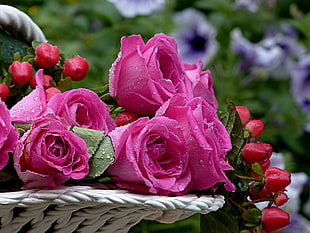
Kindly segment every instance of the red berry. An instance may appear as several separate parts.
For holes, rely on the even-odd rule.
[[[48,75],[43,75],[42,78],[42,84],[45,89],[51,87],[50,80],[54,79],[53,78],[52,76]],[[37,85],[36,79],[36,75],[32,76],[32,77],[30,81],[30,85],[32,89],[35,89]]]
[[[255,142],[253,143],[248,143],[245,145],[244,146],[242,150],[242,154],[245,162],[247,165],[250,165],[255,162],[261,163],[266,161],[271,157],[272,153],[272,148],[270,144],[266,143]]]
[[[267,207],[263,209],[262,214],[262,225],[263,229],[269,232],[277,231],[289,225],[290,221],[290,217],[288,213],[281,209],[276,207]]]
[[[27,83],[28,83],[32,76],[32,67],[30,63],[26,62],[23,62],[15,61],[9,66],[8,70],[12,75],[12,82],[16,85],[24,85]]]
[[[1,83],[0,86],[0,99],[3,101],[5,101],[9,93],[9,87],[5,84]]]
[[[267,169],[265,173],[265,185],[268,191],[271,192],[276,192],[284,190],[291,182],[291,173],[285,170],[275,167],[271,167]]]
[[[117,126],[120,126],[125,125],[134,121],[137,119],[138,119],[138,115],[134,114],[136,113],[128,112],[121,112],[117,114],[116,118],[116,122]]]
[[[264,129],[264,123],[260,120],[252,120],[248,122],[247,122],[245,126],[245,128],[249,131],[251,139],[252,138],[258,138],[262,133]]]
[[[59,93],[60,93],[62,92],[58,89],[54,87],[50,87],[45,90],[46,100],[47,101],[53,96]]]
[[[64,64],[64,71],[63,71],[65,75],[71,77],[72,80],[75,81],[80,81],[84,79],[86,77],[89,66],[88,67],[88,62],[83,57],[79,56],[77,56],[77,57],[66,60]]]
[[[60,54],[59,50],[57,46],[52,46],[51,44],[47,43],[42,43],[36,48],[35,53],[35,63],[39,66],[43,68],[48,69],[53,67],[57,64],[59,60]]]
[[[268,191],[265,186],[258,192],[254,192],[256,191],[254,187],[256,183],[254,182],[250,184],[249,189],[249,195],[252,201],[255,200],[262,198],[264,198],[268,197],[270,193]]]
[[[281,206],[285,204],[288,200],[289,199],[287,194],[283,191],[280,191],[276,193],[274,197],[274,204],[278,206]]]
[[[247,107],[243,106],[236,106],[236,109],[239,115],[240,119],[242,123],[242,125],[245,125],[249,120],[251,115],[249,109]]]

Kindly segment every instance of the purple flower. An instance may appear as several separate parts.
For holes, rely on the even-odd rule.
[[[113,3],[122,16],[127,17],[125,18],[130,18],[134,17],[138,15],[148,15],[155,11],[161,10],[164,6],[166,0],[107,0],[112,3]]]
[[[261,71],[265,71],[265,74],[271,76],[275,78],[282,78],[289,77],[290,73],[289,71],[295,60],[300,58],[304,55],[306,50],[303,46],[298,43],[295,37],[291,32],[287,33],[288,29],[283,26],[283,32],[275,31],[272,27],[267,31],[265,36],[262,40],[257,43],[253,43],[243,37],[240,29],[234,29],[231,34],[232,40],[231,44],[232,50],[241,56],[242,58],[240,66],[240,69],[247,72],[247,71],[257,73]]]
[[[236,0],[233,4],[233,6],[232,4],[233,9],[243,9],[249,12],[254,13],[258,10],[258,6],[256,1],[250,0]]]
[[[300,107],[305,114],[307,114],[307,115],[310,120],[310,54],[307,54],[309,55],[303,57],[300,61],[291,68],[291,91],[294,98],[296,102]],[[310,131],[310,126],[307,126],[305,130]]]
[[[191,8],[188,8],[174,15],[174,21],[180,28],[173,32],[172,31],[172,36],[174,37],[178,44],[179,53],[184,63],[190,63],[188,64],[196,63],[198,59],[203,61],[206,65],[217,51],[218,45],[215,39],[216,35],[216,30],[207,20],[204,14],[201,12]]]

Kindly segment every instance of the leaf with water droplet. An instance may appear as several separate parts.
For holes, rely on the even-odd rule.
[[[94,154],[95,154],[98,149],[104,135],[104,131],[90,129],[78,127],[75,126],[70,130],[85,141],[87,146],[88,152],[91,158]]]
[[[114,160],[114,150],[112,142],[110,136],[105,136],[100,143],[99,147],[94,155],[90,158],[89,163],[89,172],[88,176],[93,178],[102,175],[108,167]]]

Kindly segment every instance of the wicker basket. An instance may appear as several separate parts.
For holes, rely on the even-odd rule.
[[[65,233],[74,232],[85,232],[89,233],[93,232],[118,233],[128,232],[130,228],[143,219],[152,220],[164,223],[172,223],[176,221],[181,220],[198,213],[205,214],[216,211],[224,205],[224,196],[206,196],[189,195],[173,197],[135,194],[125,190],[114,189],[113,187],[101,184],[94,186],[68,186],[50,190],[29,190],[0,193],[0,207],[1,225],[0,232],[7,233],[27,232],[32,233],[57,232]]]

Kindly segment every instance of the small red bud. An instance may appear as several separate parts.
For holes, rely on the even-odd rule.
[[[265,173],[265,185],[268,191],[270,192],[274,192],[283,191],[291,182],[291,173],[285,170],[275,167],[271,167],[267,169]]]
[[[280,191],[276,193],[274,197],[274,204],[278,206],[281,206],[285,204],[288,200],[289,199],[287,194],[283,191]]]
[[[271,157],[272,153],[272,148],[270,144],[266,143],[255,142],[253,143],[248,143],[245,145],[244,146],[242,150],[242,154],[245,162],[247,165],[250,165],[255,162],[261,163],[267,160]]]
[[[3,101],[5,101],[7,97],[9,94],[9,88],[6,84],[2,83],[0,85],[0,99]]]
[[[260,120],[252,120],[248,122],[247,122],[245,126],[245,128],[249,131],[251,139],[252,138],[258,138],[262,133],[264,129],[264,123]]]
[[[236,109],[239,115],[242,125],[245,125],[249,120],[251,115],[249,109],[247,107],[243,106],[236,106]]]
[[[32,76],[32,67],[30,63],[26,62],[23,62],[15,61],[9,66],[8,70],[12,75],[12,82],[16,85],[21,86],[26,84],[27,83],[28,83]]]
[[[63,71],[65,75],[71,77],[72,80],[75,81],[79,81],[83,80],[86,76],[88,71],[89,66],[88,63],[85,58],[81,57],[82,56],[78,56],[73,58],[72,58],[65,61],[64,65],[64,69]]]
[[[267,207],[263,209],[262,214],[262,225],[263,229],[269,232],[277,231],[289,225],[290,221],[290,217],[288,213],[281,209],[276,207]]]
[[[138,119],[139,116],[134,113],[130,112],[121,112],[117,114],[116,118],[116,122],[117,126],[120,126],[125,125],[134,121],[137,119]]]
[[[53,77],[49,75],[43,75],[42,78],[42,84],[45,89],[49,88],[50,86],[51,88],[50,81],[52,78],[53,80]],[[30,81],[30,87],[33,89],[35,89],[37,85],[36,79],[36,75],[32,76],[32,77]]]
[[[252,201],[255,200],[262,198],[264,198],[268,197],[270,193],[268,191],[264,185],[263,187],[259,192],[255,192],[255,191],[254,187],[256,183],[254,182],[252,182],[249,187],[249,195]]]
[[[50,87],[46,89],[45,92],[46,97],[46,101],[49,101],[50,98],[55,95],[59,93],[60,93],[62,92],[58,89],[54,87]]]
[[[35,63],[39,66],[45,69],[48,69],[53,67],[58,63],[60,55],[60,52],[57,46],[52,46],[51,44],[47,43],[43,43],[39,45],[38,46],[35,51]]]

